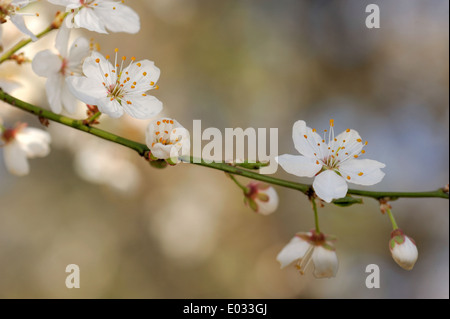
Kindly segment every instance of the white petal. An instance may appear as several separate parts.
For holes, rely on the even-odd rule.
[[[361,138],[359,134],[356,130],[350,129],[339,134],[336,138],[337,142],[333,142],[333,149],[337,151],[339,147],[346,147],[338,152],[338,161],[342,161],[348,158],[353,158],[354,155],[359,155],[363,147],[363,143]]]
[[[385,164],[379,162],[374,160],[366,159],[352,159],[344,162],[339,166],[339,170],[343,177],[349,182],[361,185],[373,185],[380,182],[386,174],[379,168],[384,168]],[[350,179],[347,179],[349,175]]]
[[[116,99],[111,100],[111,98],[107,97],[102,98],[97,100],[97,105],[100,112],[104,113],[113,118],[118,118],[122,116],[124,112],[124,109]]]
[[[10,17],[11,22],[23,33],[29,36],[30,36],[33,41],[37,41],[38,38],[29,30],[25,24],[23,17],[23,16],[16,14],[11,14]]]
[[[71,76],[66,78],[66,82],[70,91],[77,98],[86,104],[97,105],[98,98],[99,99],[107,97],[107,92],[105,88],[98,82],[92,79],[88,78],[75,76]]]
[[[326,170],[318,175],[315,179],[313,185],[314,190],[318,197],[325,201],[325,202],[330,203],[334,199],[345,197],[347,192],[348,188],[347,184],[344,178],[340,176],[335,172],[331,170]]]
[[[60,71],[62,66],[62,61],[60,57],[53,53],[49,50],[44,50],[36,54],[32,62],[32,68],[35,73],[40,76],[44,77],[48,77]]]
[[[407,270],[411,270],[414,266],[418,258],[418,251],[416,245],[412,242],[408,236],[405,236],[405,241],[401,244],[396,243],[393,249],[391,249],[392,256],[396,263],[404,269]]]
[[[67,6],[72,4],[73,5],[78,4],[80,7],[81,5],[79,0],[47,0],[51,3],[56,5]]]
[[[148,119],[155,116],[162,111],[162,103],[156,98],[152,96],[140,96],[134,95],[136,96],[126,96],[122,102],[122,105],[125,111],[126,112],[133,117],[139,119]],[[131,104],[127,104],[127,97],[130,100],[128,100]]]
[[[111,63],[107,60],[99,53],[94,51],[91,55],[84,60],[83,67],[83,72],[85,76],[98,82],[101,83],[105,81],[104,74],[108,73],[108,79],[110,84],[115,83],[116,77],[109,73],[113,69],[114,69]],[[97,58],[100,61],[97,64]]]
[[[282,268],[286,267],[294,261],[303,257],[307,251],[310,246],[308,242],[296,236],[280,251],[280,252],[276,258],[281,265],[281,269]]]
[[[281,165],[284,170],[291,174],[302,177],[314,177],[322,168],[322,164],[316,159],[310,158],[303,156],[299,155],[297,156],[288,154],[284,154],[275,158],[277,162]]]
[[[64,78],[62,74],[56,74],[49,76],[46,82],[46,91],[47,97],[51,110],[55,113],[60,114],[62,111],[62,96],[61,98],[62,91],[62,87],[64,84]]]
[[[67,57],[68,40],[69,40],[70,33],[70,29],[63,23],[59,29],[56,36],[55,41],[55,47],[58,51],[62,57]]]
[[[77,100],[70,91],[68,87],[67,83],[64,82],[62,85],[62,89],[61,96],[63,106],[67,111],[68,112],[72,114],[76,112],[77,106]]]
[[[73,42],[71,47],[69,51],[68,62],[68,66],[70,69],[74,69],[79,67],[83,61],[89,54],[90,50],[89,45],[89,41],[83,37],[79,37]]]
[[[98,6],[94,7],[95,14],[101,19],[107,29],[112,32],[116,32],[137,33],[140,29],[140,20],[138,15],[135,11],[128,7],[120,3],[116,2],[103,1],[98,3]]]
[[[26,155],[25,151],[22,149],[17,141],[13,141],[5,145],[3,149],[5,165],[10,173],[19,176],[23,176],[29,174],[29,166]]]
[[[153,85],[150,84],[151,82],[156,83],[160,76],[160,69],[154,65],[154,61],[143,60],[136,63],[134,63],[130,66],[124,69],[123,72],[124,73],[128,72],[131,78],[130,83],[136,82],[135,89],[133,90],[140,91],[147,91],[153,88]]]
[[[277,210],[279,201],[279,198],[277,193],[273,187],[269,187],[265,190],[261,190],[260,193],[263,193],[267,195],[269,199],[268,201],[261,201],[257,196],[254,200],[256,203],[258,208],[257,209],[257,213],[264,215],[268,215],[271,214]]]
[[[91,31],[102,33],[106,34],[108,32],[105,30],[104,23],[105,21],[97,15],[94,9],[85,7],[86,8],[81,8],[81,9],[74,17],[74,22],[75,26],[85,28]]]
[[[173,145],[165,145],[161,143],[157,143],[153,145],[155,146],[150,147],[150,150],[153,156],[159,159],[167,159],[171,158],[173,153],[176,152],[176,147]]]
[[[305,121],[300,120],[293,124],[293,129],[292,133],[295,149],[301,154],[307,157],[312,158],[317,158],[318,156],[322,158],[323,149],[326,149],[326,143],[322,142],[322,138],[315,132],[311,128],[307,127]]]
[[[40,129],[27,127],[17,133],[16,138],[22,148],[25,152],[28,158],[41,157],[47,156],[50,151],[49,143],[51,142],[51,138],[49,133]]]
[[[321,246],[316,246],[313,253],[312,259],[315,267],[314,274],[315,278],[326,278],[335,277],[338,269],[338,260],[335,251],[333,251],[326,249]]]

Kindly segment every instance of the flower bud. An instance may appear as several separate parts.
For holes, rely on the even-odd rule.
[[[277,209],[279,200],[276,192],[274,188],[264,183],[258,182],[252,182],[247,185],[248,191],[245,195],[245,202],[256,212],[264,215],[268,215],[272,213]]]
[[[393,258],[397,264],[401,267],[406,270],[411,270],[417,260],[418,256],[418,251],[415,243],[413,239],[405,235],[402,230],[396,228],[391,234],[391,239],[389,243],[389,247]]]

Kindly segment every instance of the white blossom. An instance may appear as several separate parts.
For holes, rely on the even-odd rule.
[[[274,188],[264,183],[258,182],[250,182],[247,186],[248,191],[245,195],[245,201],[255,212],[263,215],[267,215],[271,214],[276,211],[278,207],[279,199],[278,195]]]
[[[5,165],[9,172],[15,175],[22,176],[27,175],[29,172],[28,158],[43,157],[47,156],[50,151],[49,145],[51,141],[51,137],[47,132],[40,129],[27,127],[26,124],[18,124],[15,128],[9,129],[4,129],[2,133],[1,138],[4,144],[2,146]]]
[[[61,26],[55,41],[55,46],[59,53],[56,54],[49,50],[45,50],[37,53],[32,62],[32,68],[34,72],[40,76],[47,78],[46,87],[47,98],[52,111],[59,114],[62,112],[63,108],[70,113],[75,113],[77,105],[77,100],[70,91],[66,82],[66,77],[77,75],[81,75],[81,69],[83,60],[89,55],[90,51],[89,41],[82,37],[77,38],[72,44],[68,51],[68,43],[70,31],[67,27]]]
[[[140,29],[140,20],[138,14],[133,10],[122,3],[125,1],[105,0],[47,0],[50,2],[57,5],[65,6],[67,11],[69,13],[65,20],[66,25],[70,28],[83,28],[100,33],[108,33],[107,30],[114,32],[124,32],[133,34],[138,32]]]
[[[152,121],[148,126],[146,132],[146,143],[150,150],[152,158],[168,160],[170,164],[175,164],[180,162],[179,158],[190,154],[190,136],[188,131],[180,124],[176,120],[168,118],[163,118]]]
[[[85,59],[82,68],[84,76],[70,76],[66,80],[70,90],[77,98],[87,104],[98,106],[99,111],[115,118],[121,117],[125,112],[134,118],[143,119],[148,119],[157,115],[162,109],[162,103],[156,98],[146,94],[147,91],[158,88],[156,83],[160,75],[160,70],[154,64],[154,62],[147,60],[136,62],[133,56],[128,66],[123,67],[127,57],[122,57],[120,65],[118,62],[117,55],[118,49],[116,49],[116,55],[114,65],[108,61],[109,56],[105,57],[97,52],[92,52],[91,56]]]
[[[314,276],[317,278],[326,278],[335,277],[338,269],[338,261],[333,244],[334,239],[321,233],[313,231],[305,233],[297,233],[285,247],[281,251],[276,258],[280,263],[282,269],[297,260],[296,267],[303,276],[309,264],[312,262],[314,266]]]
[[[315,130],[307,127],[305,122],[300,120],[295,123],[293,127],[293,140],[296,149],[302,156],[285,154],[276,158],[277,162],[289,173],[302,177],[315,177],[313,185],[314,190],[318,197],[327,202],[331,202],[334,199],[345,197],[348,189],[347,182],[363,185],[372,185],[381,181],[385,174],[380,169],[386,165],[375,160],[363,159],[358,159],[361,155],[365,153],[364,147],[368,142],[363,142],[357,131],[351,129],[347,129],[336,137],[334,135],[334,121],[330,119],[330,131],[325,130],[322,138]]]
[[[417,247],[413,239],[405,235],[402,230],[396,228],[391,234],[391,239],[389,243],[389,247],[393,258],[397,264],[401,267],[406,270],[411,270],[414,266],[418,258],[418,252]]]

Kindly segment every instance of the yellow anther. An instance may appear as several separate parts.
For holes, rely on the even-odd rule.
[[[334,127],[334,119],[330,119],[330,126],[333,127]]]
[[[118,47],[117,49],[116,47],[114,51],[117,53],[119,51]]]
[[[363,174],[363,172],[358,173],[358,176],[362,176]]]

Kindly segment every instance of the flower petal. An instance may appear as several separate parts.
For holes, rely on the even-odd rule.
[[[22,16],[18,14],[11,14],[10,17],[11,22],[23,33],[29,36],[30,36],[33,41],[37,41],[38,38],[28,29]]]
[[[101,1],[103,2],[98,2],[98,6],[94,7],[93,9],[95,13],[102,21],[107,29],[112,32],[124,32],[133,34],[137,33],[140,29],[140,20],[138,15],[135,11],[128,7],[122,4],[117,2],[107,1]]]
[[[155,116],[160,113],[163,107],[162,102],[153,96],[131,95],[125,97],[122,101],[122,106],[127,113],[131,116],[138,119],[148,119]],[[127,97],[129,100],[127,101]]]
[[[29,166],[26,155],[25,151],[20,147],[19,141],[13,141],[4,146],[3,151],[5,165],[10,173],[19,176],[23,176],[29,174]]]
[[[53,53],[49,50],[45,50],[37,53],[33,59],[32,64],[32,68],[35,73],[40,76],[44,77],[48,77],[54,74],[59,72],[62,66],[62,61],[60,57]]]
[[[104,113],[113,118],[118,118],[122,116],[124,112],[123,106],[115,99],[111,100],[111,98],[107,97],[102,98],[97,100],[98,101],[97,105],[100,112]]]
[[[302,177],[314,177],[322,168],[322,164],[318,160],[299,155],[297,156],[288,154],[284,154],[275,158],[275,159],[282,167],[287,172],[294,175]]]
[[[68,85],[64,82],[62,85],[62,89],[61,96],[63,106],[67,112],[71,113],[71,114],[75,113],[75,112],[77,108],[77,100],[73,95],[69,89]]]
[[[343,177],[347,178],[347,181],[353,183],[361,185],[373,185],[381,181],[386,174],[379,169],[385,167],[385,164],[374,160],[366,159],[351,159],[344,162],[339,166],[339,170]]]
[[[315,278],[326,278],[335,277],[338,269],[338,260],[335,251],[330,250],[326,249],[321,246],[316,246],[313,253],[312,258],[315,267],[314,274]]]
[[[90,51],[89,42],[88,40],[82,37],[79,37],[73,42],[69,51],[68,62],[68,66],[70,69],[74,69],[79,68],[84,59],[88,56]]]
[[[326,148],[326,143],[323,142],[319,134],[318,134],[310,128],[306,126],[305,121],[300,120],[294,123],[293,128],[292,134],[295,148],[301,154],[307,157],[311,158],[315,158],[319,157],[322,158],[325,156],[321,156]]]
[[[303,257],[307,251],[310,246],[308,242],[296,236],[291,239],[291,240],[280,252],[277,256],[277,261],[281,264],[281,268],[286,267],[294,261]]]
[[[94,51],[91,55],[84,60],[83,67],[83,72],[86,77],[95,80],[99,83],[105,82],[104,74],[108,73],[108,78],[105,80],[109,82],[106,84],[115,84],[116,80],[116,77],[114,73],[111,74],[111,72],[114,68],[111,63],[107,60],[99,53]],[[99,61],[98,63],[95,61]]]
[[[25,152],[28,158],[41,157],[47,156],[50,151],[49,143],[51,142],[51,137],[49,133],[40,129],[30,127],[26,127],[19,132],[16,136],[16,140],[18,141],[22,148]]]
[[[69,38],[70,34],[70,30],[64,22],[59,29],[56,36],[55,41],[55,47],[63,58],[67,56],[67,51]]]
[[[48,100],[51,110],[55,113],[60,114],[62,111],[62,87],[64,83],[64,78],[62,74],[57,73],[48,77],[45,87],[46,87],[47,100]]]
[[[359,134],[356,130],[351,129],[347,129],[347,130],[339,134],[336,138],[336,142],[333,142],[333,147],[337,152],[338,156],[337,159],[342,162],[348,158],[352,158],[356,155],[359,155],[363,147],[363,143],[361,138]],[[337,151],[340,146],[341,150]],[[343,150],[342,147],[346,147]]]
[[[318,197],[325,201],[325,202],[330,203],[334,199],[345,197],[347,192],[348,188],[347,184],[344,178],[340,176],[334,171],[330,170],[326,170],[318,175],[315,179],[313,185],[314,190]]]
[[[88,29],[90,31],[106,34],[107,32],[104,25],[104,19],[98,16],[94,9],[87,7],[85,7],[80,9],[78,13],[74,15],[73,20],[73,27],[80,27]]]
[[[93,79],[89,78],[75,76],[71,76],[66,78],[66,82],[70,91],[77,98],[86,104],[97,105],[98,98],[99,99],[107,97],[107,92],[105,88],[98,82]]]

